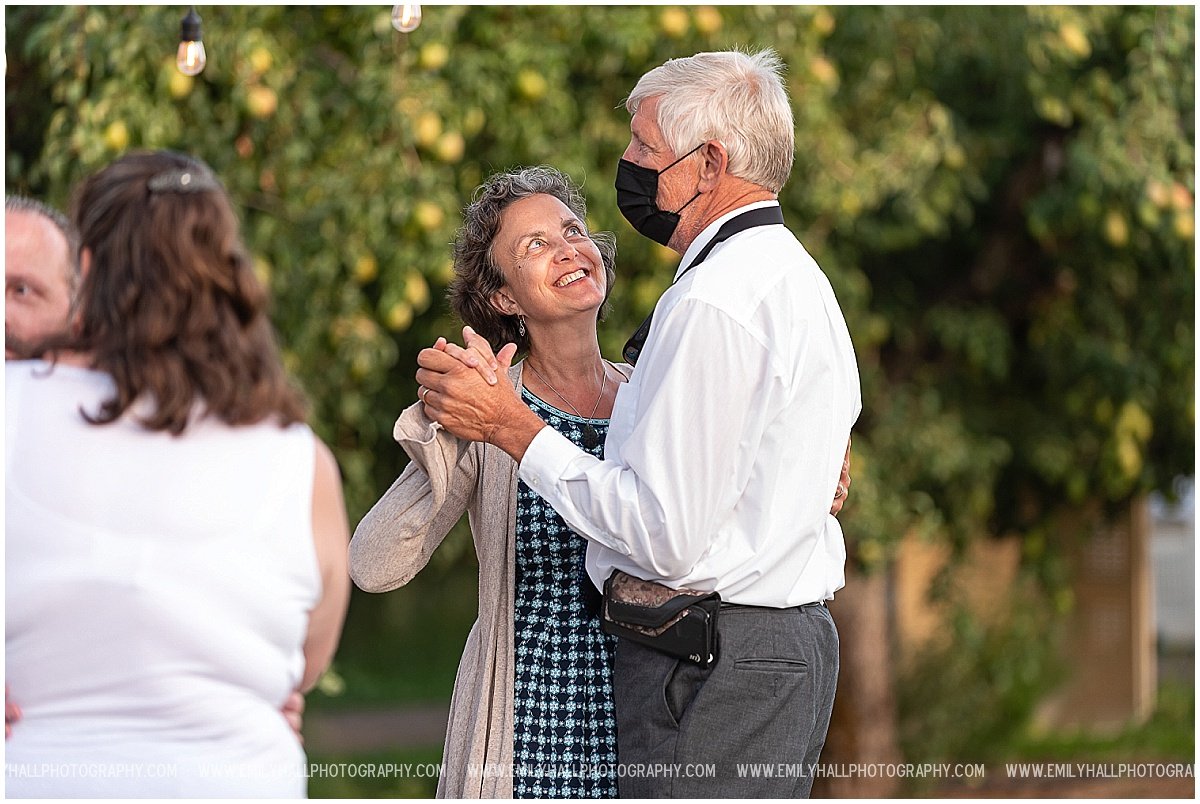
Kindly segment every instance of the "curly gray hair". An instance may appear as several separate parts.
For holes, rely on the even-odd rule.
[[[520,333],[517,316],[503,314],[492,305],[491,298],[506,282],[503,272],[492,256],[492,245],[499,231],[503,211],[517,201],[533,195],[544,194],[558,198],[582,221],[586,221],[586,204],[580,188],[568,177],[551,166],[523,167],[495,174],[485,180],[475,192],[471,204],[463,210],[463,224],[456,234],[453,250],[454,276],[447,293],[452,310],[462,321],[488,340],[495,351],[509,341],[517,345],[519,355],[527,352],[530,346],[529,335]],[[596,318],[602,321],[609,309],[608,299],[615,281],[616,239],[611,232],[588,233],[600,252],[606,276],[606,295]]]

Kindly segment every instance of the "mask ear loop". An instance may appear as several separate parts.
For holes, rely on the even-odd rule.
[[[705,140],[690,151],[677,159],[669,165],[657,172],[659,176],[680,162],[689,157],[705,145],[709,141]],[[701,193],[698,189],[694,196],[681,207],[670,214],[678,215],[700,196]]]
[[[707,143],[707,141],[702,142],[690,151],[677,159],[662,169],[657,172],[659,176],[693,154]]]
[[[681,207],[672,214],[677,216],[693,202],[702,194],[698,189],[693,197]]]

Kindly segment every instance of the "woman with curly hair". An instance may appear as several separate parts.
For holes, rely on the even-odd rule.
[[[358,526],[351,544],[351,576],[364,591],[385,592],[410,582],[465,511],[468,515],[479,564],[479,617],[468,637],[454,689],[438,796],[513,798],[616,797],[616,739],[611,679],[614,639],[600,631],[597,593],[584,568],[586,544],[549,505],[517,478],[517,466],[506,453],[488,444],[462,442],[431,423],[419,401],[404,411],[395,425],[395,438],[413,460]],[[456,314],[496,348],[513,342],[524,357],[508,374],[525,404],[548,423],[584,449],[601,456],[613,401],[630,368],[601,358],[596,327],[615,279],[615,242],[611,234],[587,232],[585,200],[570,179],[552,168],[538,166],[493,175],[477,190],[456,240],[450,302]]]

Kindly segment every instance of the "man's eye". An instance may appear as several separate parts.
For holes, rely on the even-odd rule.
[[[544,241],[540,238],[536,238],[531,240],[529,244],[529,249],[534,249],[542,247],[544,245]]]

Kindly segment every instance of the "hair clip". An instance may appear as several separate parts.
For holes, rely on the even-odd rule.
[[[178,193],[194,193],[220,189],[219,186],[211,176],[195,169],[178,169],[164,172],[151,177],[147,182],[147,186],[150,192],[155,193],[173,192]]]

